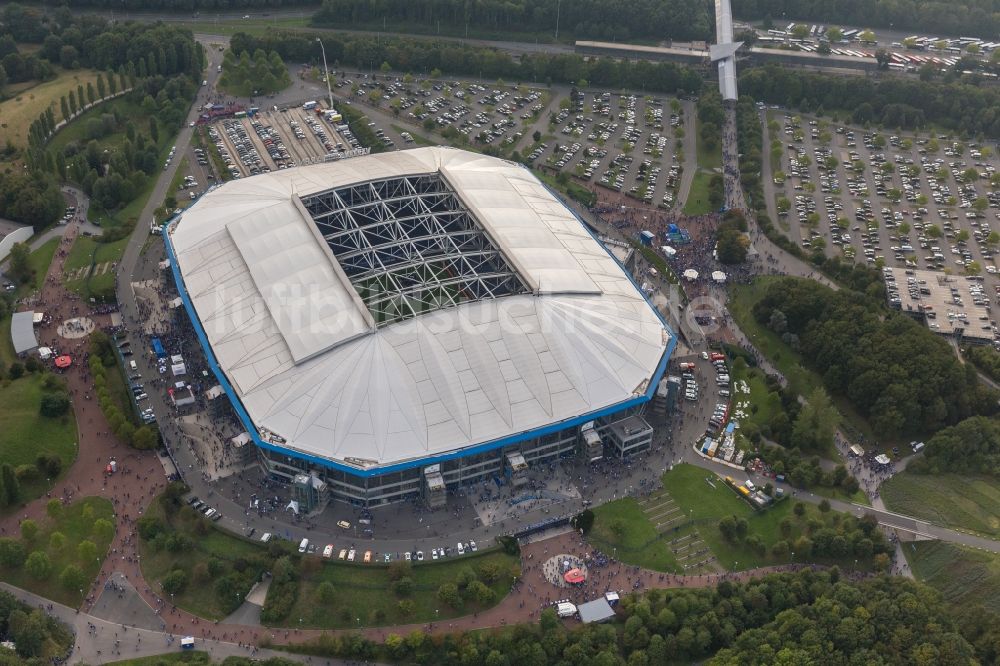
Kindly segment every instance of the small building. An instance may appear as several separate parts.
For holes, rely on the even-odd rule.
[[[608,437],[617,457],[624,458],[647,449],[651,446],[653,429],[641,416],[633,415],[614,422],[610,423],[607,430]]]
[[[35,313],[32,311],[16,312],[12,315],[11,326],[11,337],[15,353],[19,356],[22,356],[37,351],[39,344],[35,332]]]
[[[606,598],[602,597],[577,606],[577,610],[581,620],[584,624],[595,623],[602,623],[612,620],[615,616],[615,612]]]

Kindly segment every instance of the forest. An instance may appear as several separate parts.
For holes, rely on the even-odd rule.
[[[942,430],[926,441],[924,456],[915,460],[908,468],[917,473],[944,473],[951,472],[963,474],[977,473],[979,474],[1000,475],[1000,425],[996,420],[983,417],[972,417],[961,422],[956,425]]]
[[[757,321],[780,335],[794,335],[801,354],[808,365],[822,377],[826,389],[832,394],[845,397],[867,418],[878,436],[894,439],[931,434],[971,416],[996,413],[997,392],[980,384],[972,364],[962,365],[944,340],[907,316],[878,306],[872,299],[847,290],[834,291],[814,281],[784,277],[769,284],[762,299],[754,306],[753,314]]]
[[[770,19],[775,23],[798,20],[827,23],[857,28],[891,28],[895,30],[919,32],[930,35],[973,36],[993,40],[1000,31],[1000,5],[993,0],[732,0],[732,12],[741,19]]]
[[[653,590],[623,598],[616,623],[565,627],[551,608],[542,612],[538,623],[488,632],[458,633],[430,637],[417,630],[403,636],[390,634],[382,647],[356,634],[327,635],[294,649],[307,654],[398,661],[445,666],[473,664],[530,666],[635,665],[702,662],[715,665],[832,664],[953,665],[990,662],[996,653],[996,618],[978,608],[963,611],[961,620],[953,619],[935,591],[905,578],[881,576],[860,581],[845,580],[836,568],[822,571],[807,569],[793,573],[773,574],[746,582],[723,581],[716,588]]]
[[[456,0],[325,0],[321,9],[313,17],[313,26],[347,28],[358,26],[383,26],[383,20],[395,25],[418,25],[433,29],[444,27],[463,34],[467,28],[473,31],[526,32],[555,34],[557,26],[559,35],[565,38],[611,40],[622,41],[637,38],[691,40],[707,40],[714,34],[714,17],[711,4],[698,0],[576,0],[572,2],[557,0],[489,0],[473,3]]]
[[[893,128],[918,129],[933,125],[951,129],[970,136],[1000,137],[1000,88],[989,86],[981,87],[958,81],[941,81],[929,82],[896,77],[879,80],[859,77],[838,77],[773,65],[742,70],[739,79],[740,92],[763,102],[819,114],[845,110],[851,114],[851,120],[857,124],[880,123]]]
[[[616,61],[609,58],[584,58],[574,54],[528,53],[516,60],[509,54],[495,49],[449,41],[438,41],[397,38],[374,40],[368,36],[339,34],[323,38],[330,67],[338,70],[346,66],[377,72],[383,61],[396,71],[428,74],[435,69],[446,75],[468,75],[492,80],[499,78],[512,83],[528,82],[549,83],[585,83],[592,86],[604,86],[614,89],[628,88],[649,92],[680,93],[698,93],[702,88],[703,80],[699,72],[694,69],[670,63]],[[317,62],[320,57],[319,47],[312,34],[280,31],[273,31],[261,36],[237,33],[231,37],[230,49],[237,52],[275,51],[287,62]]]

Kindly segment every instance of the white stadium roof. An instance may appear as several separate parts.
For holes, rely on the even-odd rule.
[[[279,171],[231,182],[208,193],[170,225],[168,238],[184,288],[221,371],[265,440],[300,453],[364,468],[417,460],[503,439],[614,406],[645,394],[669,346],[671,334],[619,265],[568,210],[528,170],[510,162],[453,149],[434,147],[382,154]]]

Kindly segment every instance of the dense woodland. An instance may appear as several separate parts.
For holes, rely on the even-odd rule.
[[[931,125],[952,129],[970,136],[1000,137],[1000,88],[993,86],[980,87],[958,81],[929,82],[896,77],[879,80],[857,77],[838,77],[773,65],[747,69],[741,72],[739,83],[741,92],[764,102],[815,113],[846,111],[853,122],[860,124],[881,123],[893,128],[914,129],[926,128]]]
[[[944,340],[910,318],[877,305],[869,298],[847,290],[834,291],[814,281],[785,278],[771,283],[753,311],[756,319],[779,334],[792,336],[806,363],[822,377],[827,390],[848,399],[858,411],[867,417],[877,435],[893,438],[928,435],[971,416],[992,414],[996,411],[997,393],[980,384],[972,364],[962,365]]]
[[[994,39],[1000,31],[1000,4],[995,0],[732,0],[733,14],[742,19],[771,19],[776,24],[787,25],[786,19],[806,20],[858,28],[890,28],[901,31],[922,32],[929,35],[956,36],[963,35]]]
[[[459,75],[479,77],[490,80],[501,78],[508,82],[569,83],[585,82],[589,85],[649,92],[678,93],[698,93],[704,82],[698,71],[671,63],[620,62],[607,58],[584,58],[574,54],[559,55],[539,53],[525,54],[516,60],[509,54],[495,49],[449,41],[438,41],[397,38],[374,40],[368,35],[340,35],[323,37],[329,65],[336,69],[347,67],[373,71],[377,76],[381,63],[387,63],[395,71],[429,74],[435,70],[444,75]],[[262,36],[237,33],[232,36],[230,47],[235,52],[275,51],[287,62],[319,62],[320,50],[313,34],[275,31]]]
[[[916,458],[908,468],[918,473],[978,473],[996,476],[1000,475],[1000,424],[996,420],[983,417],[974,417],[965,420],[952,427],[943,429],[927,440],[923,458]]]
[[[22,603],[5,591],[0,591],[0,640],[11,641],[16,644],[16,659],[4,649],[0,661],[4,664],[15,664],[38,665],[54,663],[66,657],[73,643],[73,634],[69,628],[41,611]]]
[[[382,25],[383,20],[390,24],[420,25],[434,29],[441,26],[454,32],[463,32],[466,28],[477,33],[484,31],[554,34],[558,23],[560,37],[582,39],[595,38],[621,41],[635,38],[699,40],[709,39],[714,32],[714,18],[711,4],[702,0],[575,0],[569,3],[558,0],[489,0],[473,3],[456,0],[325,0],[321,9],[313,18],[314,25],[341,28],[370,25]]]
[[[885,664],[941,666],[990,662],[995,655],[996,625],[981,609],[970,609],[969,620],[953,621],[934,591],[901,577],[879,577],[858,583],[843,580],[835,570],[774,574],[747,583],[723,582],[717,588],[654,590],[622,599],[617,625],[583,625],[567,629],[550,609],[543,612],[539,623],[490,632],[458,633],[432,638],[417,630],[404,636],[390,635],[382,649],[357,634],[327,635],[296,650],[320,655],[398,661],[445,666],[475,664],[494,666],[580,666],[626,664],[630,666],[700,662],[720,665],[737,664]]]

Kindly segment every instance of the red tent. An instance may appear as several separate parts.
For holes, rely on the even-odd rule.
[[[68,368],[72,364],[72,360],[70,356],[66,355],[61,355],[56,358],[54,362],[56,367],[61,369]]]
[[[586,578],[585,574],[578,568],[574,568],[564,573],[564,580],[570,584],[576,584],[583,583]]]

